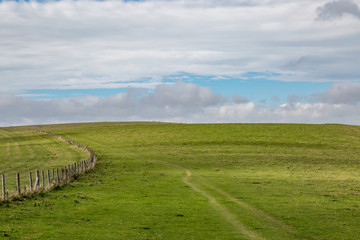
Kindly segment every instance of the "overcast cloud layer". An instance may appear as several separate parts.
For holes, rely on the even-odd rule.
[[[149,1],[133,2],[111,1],[85,1],[16,2],[0,2],[0,9],[0,72],[1,76],[0,81],[2,91],[15,93],[35,89],[50,89],[105,88],[122,87],[145,82],[145,87],[153,87],[161,82],[165,76],[184,72],[199,75],[232,76],[239,77],[248,72],[269,72],[281,74],[275,78],[287,81],[358,81],[360,74],[359,62],[360,16],[357,0],[323,1],[304,0],[294,1],[277,0],[259,1],[232,0],[224,1]]]
[[[331,122],[359,124],[360,66],[360,0],[297,0],[293,1],[277,0],[148,0],[137,2],[109,1],[61,0],[41,2],[32,1],[26,2],[4,1],[0,3],[0,125],[87,121],[147,120],[194,122],[301,122],[318,123]],[[186,83],[165,84],[168,76],[184,74],[188,75],[211,76],[219,79],[226,77],[246,79],[249,74],[254,72],[267,78],[282,81],[334,82],[329,89],[306,96],[289,96],[289,102],[276,106],[256,104],[250,99],[235,94],[232,98],[216,94],[208,88]],[[33,90],[50,89],[80,89],[119,88],[130,87],[127,92],[106,98],[100,98],[92,96],[41,101],[22,97]]]
[[[157,86],[154,92],[148,92],[138,89],[130,89],[126,92],[107,98],[101,98],[89,96],[54,100],[35,100],[28,98],[19,97],[9,94],[0,93],[0,112],[1,120],[0,125],[17,125],[47,123],[78,122],[107,121],[137,121],[142,120],[196,123],[239,122],[315,123],[342,123],[360,125],[360,95],[354,95],[354,89],[360,89],[360,83],[354,84],[334,84],[326,92],[314,94],[308,98],[317,98],[317,102],[309,103],[288,102],[279,106],[269,107],[248,101],[236,95],[234,101],[214,93],[208,88],[189,83],[178,82],[170,85],[166,84]]]

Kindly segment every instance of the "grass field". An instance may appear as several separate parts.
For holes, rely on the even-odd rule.
[[[339,125],[257,124],[171,124],[149,123],[89,123],[40,126],[42,130],[47,130],[88,146],[98,154],[96,170],[60,189],[29,199],[14,202],[0,206],[0,237],[13,239],[233,239],[360,239],[360,127]],[[3,171],[14,171],[35,164],[52,164],[82,157],[79,151],[47,136],[32,132],[25,132],[22,127],[0,129],[1,165]],[[53,152],[57,152],[56,159],[49,160]]]
[[[30,171],[35,175],[34,171],[52,169],[74,163],[76,161],[85,160],[89,158],[89,154],[79,149],[53,137],[33,131],[29,131],[23,128],[0,128],[0,174],[5,174],[7,189],[16,189],[15,185],[16,173],[19,173],[23,183],[29,184],[27,176]]]

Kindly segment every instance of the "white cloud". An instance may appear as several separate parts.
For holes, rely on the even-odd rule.
[[[166,84],[157,86],[153,92],[139,89],[130,89],[126,92],[107,98],[89,96],[74,98],[47,100],[34,100],[29,98],[19,97],[9,94],[0,93],[0,126],[48,123],[106,121],[159,121],[212,123],[217,122],[243,122],[250,123],[254,122],[301,123],[327,123],[360,124],[360,101],[351,99],[346,101],[304,103],[294,102],[286,103],[276,106],[270,106],[243,101],[232,102],[220,95],[215,94],[208,88],[189,83],[178,82],[172,85]],[[332,93],[338,96],[348,94],[352,86],[343,86],[339,89],[335,83],[325,94]],[[246,99],[237,95],[241,100]]]
[[[111,0],[100,1],[84,0],[75,1],[62,0],[42,2],[6,1],[0,2],[0,92],[0,125],[89,121],[149,120],[185,122],[295,122],[318,123],[330,122],[359,124],[360,97],[359,90],[360,70],[358,66],[360,51],[359,0],[316,1],[310,0],[287,1],[283,0],[170,0],[152,0],[136,2],[127,2]],[[258,72],[257,77],[282,80],[287,81],[337,81],[327,91],[309,96],[299,96],[295,93],[289,97],[289,102],[278,106],[256,104],[249,99],[235,94],[230,100],[213,92],[208,88],[180,82],[173,84],[164,84],[168,76],[182,74],[187,75],[214,76],[218,79],[230,77],[246,77],[248,72]],[[128,91],[107,98],[89,96],[38,101],[25,97],[37,93],[36,89],[75,89],[128,88]]]
[[[240,76],[247,72],[276,72],[282,74],[279,79],[290,81],[337,81],[358,80],[360,73],[357,62],[360,51],[358,40],[360,36],[360,20],[353,18],[341,18],[336,25],[331,23],[315,21],[318,7],[327,6],[325,0],[315,1],[310,0],[288,1],[281,0],[255,1],[238,0],[218,1],[180,1],[182,0],[129,2],[117,1],[68,1],[27,2],[14,2],[6,1],[0,3],[0,15],[3,19],[0,23],[0,79],[1,91],[6,92],[19,93],[34,89],[114,88],[123,86],[148,84],[153,87],[161,82],[164,76],[183,72],[206,76],[213,75]],[[298,61],[304,56],[304,61]]]
[[[179,106],[187,108],[202,107],[216,105],[224,101],[223,97],[219,95],[215,95],[210,89],[211,88],[197,86],[196,84],[177,82],[171,85],[170,84],[166,85],[160,85],[156,88],[154,93],[147,96],[142,99],[142,103],[145,105],[156,105],[161,107],[170,106]]]

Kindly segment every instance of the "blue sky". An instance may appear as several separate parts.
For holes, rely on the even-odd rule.
[[[359,57],[360,53],[360,0],[297,0],[293,1],[277,0],[264,1],[230,0],[223,1],[209,0],[148,0],[138,1],[48,0],[44,1],[0,1],[0,35],[0,125],[85,121],[117,121],[146,120],[188,122],[275,122],[336,123],[359,124],[360,118],[360,81]],[[89,114],[88,108],[97,109],[102,112],[101,116]],[[43,103],[53,107],[44,113]],[[24,109],[25,104],[31,111]]]
[[[192,83],[199,86],[208,87],[215,93],[220,94],[230,99],[236,94],[246,98],[258,104],[263,104],[265,103],[272,106],[288,102],[290,97],[296,97],[303,103],[306,99],[300,100],[300,98],[305,98],[314,93],[324,92],[331,86],[332,82],[290,82],[275,80],[271,80],[263,78],[264,74],[258,73],[250,73],[246,74],[245,78],[238,78],[224,77],[220,78],[215,76],[198,76],[185,73],[166,77],[164,81],[169,84],[179,81],[186,83]],[[74,97],[80,97],[90,95],[105,98],[116,95],[120,93],[126,92],[127,88],[106,88],[84,89],[75,89],[65,90],[55,89],[33,90],[27,91],[24,95],[36,99],[54,99]],[[147,91],[151,92],[154,90],[145,88]],[[276,74],[271,74],[271,76],[276,76]]]
[[[295,95],[300,97],[303,96],[308,96],[315,92],[324,92],[331,86],[331,82],[288,82],[266,79],[262,78],[244,79],[231,78],[224,80],[212,80],[210,81],[205,78],[194,80],[193,82],[201,86],[208,86],[215,92],[230,97],[235,94],[245,97],[256,103],[262,103],[265,101],[269,104],[274,105],[272,104],[286,103],[289,97]]]

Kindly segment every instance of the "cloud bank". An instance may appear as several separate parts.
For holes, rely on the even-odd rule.
[[[291,122],[324,123],[329,122],[359,124],[360,89],[359,85],[360,25],[360,0],[296,0],[292,1],[278,0],[227,0],[223,1],[209,0],[150,0],[138,1],[52,0],[46,1],[0,1],[0,125],[94,121],[119,121],[148,120],[182,122]],[[209,81],[224,79],[250,80],[256,78],[285,81],[334,82],[328,89],[304,96],[289,95],[287,102],[275,105],[255,103],[253,99],[231,92],[232,97],[216,94],[210,89],[195,84],[179,82],[167,85],[173,75],[181,79],[187,76],[201,76]],[[129,88],[126,92],[103,98],[91,96],[41,100],[22,97],[38,93],[45,94],[47,90],[112,89]]]
[[[139,89],[130,89],[126,92],[107,98],[88,96],[77,98],[72,98],[48,100],[35,100],[28,98],[14,96],[14,94],[0,93],[0,106],[1,126],[47,123],[80,122],[105,121],[163,121],[193,123],[209,123],[226,122],[242,123],[256,122],[305,123],[340,123],[360,125],[360,100],[358,95],[354,95],[354,89],[360,88],[360,83],[337,83],[333,85],[325,92],[316,94],[317,102],[302,103],[298,102],[288,102],[278,106],[268,106],[254,103],[240,96],[235,96],[233,101],[213,92],[208,88],[189,83],[178,82],[174,84],[165,84],[157,86],[155,90],[151,92]],[[309,96],[309,99],[315,96]]]
[[[245,78],[248,72],[269,72],[278,74],[274,78],[285,81],[359,81],[360,70],[358,66],[360,27],[358,2],[347,0],[329,2],[324,0],[314,1],[310,0],[292,1],[278,0],[256,1],[238,0],[216,1],[185,1],[181,0],[163,1],[131,1],[127,2],[111,0],[99,1],[69,1],[61,0],[44,2],[6,1],[0,2],[0,53],[0,83],[2,92],[21,93],[36,89],[85,89],[148,86],[154,87],[164,81],[166,76],[184,73],[208,76],[225,76]],[[316,19],[337,20],[336,25],[328,21],[316,21]],[[350,18],[340,17],[347,14],[355,17]]]
[[[316,93],[312,95],[316,100],[320,100],[321,102],[335,104],[347,104],[352,105],[359,104],[360,102],[360,84],[358,83],[334,83],[326,92],[322,93]]]

